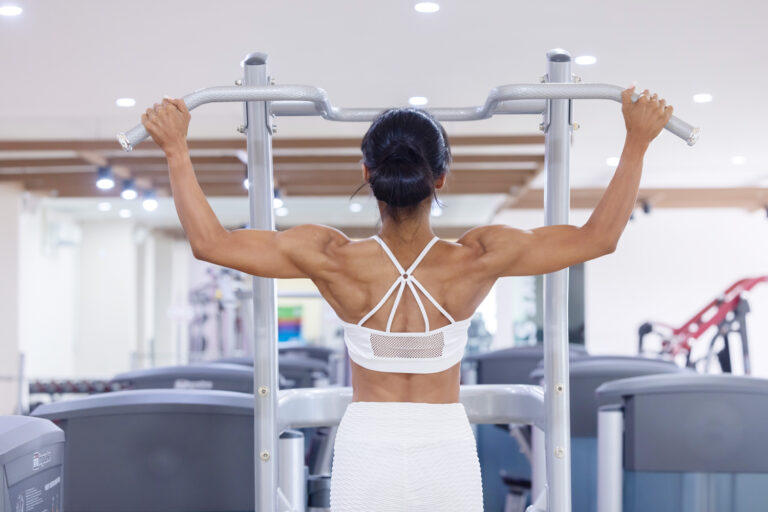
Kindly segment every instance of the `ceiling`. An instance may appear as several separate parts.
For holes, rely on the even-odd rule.
[[[481,105],[490,89],[500,84],[537,82],[544,71],[546,50],[557,47],[598,57],[595,66],[573,66],[584,81],[648,87],[673,103],[677,115],[704,130],[698,144],[691,149],[671,134],[662,134],[647,155],[643,184],[645,188],[768,187],[768,153],[764,149],[768,104],[762,98],[768,68],[760,63],[759,52],[768,46],[768,31],[763,27],[768,5],[758,0],[739,0],[723,3],[649,1],[638,5],[612,1],[533,2],[441,0],[441,11],[430,16],[414,12],[411,0],[366,1],[314,0],[276,1],[135,0],[129,3],[73,0],[12,0],[25,9],[19,18],[0,18],[0,67],[4,76],[0,101],[0,140],[109,139],[137,123],[143,109],[167,95],[181,96],[201,87],[231,84],[243,74],[239,62],[250,51],[268,52],[270,71],[279,83],[312,84],[326,89],[334,105],[346,107],[381,107],[406,104],[410,95],[428,96],[431,107]],[[606,159],[620,154],[624,131],[618,104],[583,100],[575,104],[574,117],[581,127],[574,135],[571,166],[572,186],[590,188],[606,186],[613,172]],[[240,105],[215,103],[192,112],[191,139],[234,138],[243,113]],[[335,123],[313,118],[280,118],[275,140],[312,137],[360,137],[367,126],[353,123]],[[535,135],[539,121],[536,116],[505,116],[486,121],[444,124],[451,135]],[[115,106],[116,97],[135,97],[138,107],[126,109]],[[710,92],[715,100],[704,105],[692,102],[693,93]],[[736,154],[745,158],[743,166],[730,163]],[[543,173],[532,184],[533,189],[543,186]]]

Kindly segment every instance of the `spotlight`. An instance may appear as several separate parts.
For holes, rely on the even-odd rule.
[[[596,63],[597,61],[596,57],[589,55],[583,55],[581,56],[577,56],[574,60],[575,63],[579,65],[592,65]]]
[[[121,209],[119,212],[119,216],[122,218],[130,218],[132,214],[130,210],[128,209]]]
[[[275,215],[281,217],[287,216],[289,212],[287,208],[283,207],[280,207],[275,210]]]
[[[284,206],[284,202],[282,198],[281,197],[280,191],[278,188],[274,188],[273,193],[273,208],[278,209]]]
[[[98,210],[103,212],[110,211],[112,207],[112,204],[108,202],[100,202],[98,205]]]
[[[98,176],[96,184],[97,187],[102,190],[109,190],[113,188],[115,184],[112,174],[111,167],[105,166],[107,167],[99,167],[98,172]]]
[[[16,6],[12,5],[6,5],[4,6],[0,6],[0,16],[7,16],[11,17],[20,15],[23,11],[21,7]]]
[[[142,200],[142,205],[145,210],[149,212],[155,211],[158,207],[158,202],[156,199],[154,190],[149,190],[145,194],[143,202]]]
[[[431,208],[431,216],[436,217],[442,216],[443,212],[441,206],[436,202],[433,202]]]
[[[250,183],[249,184],[249,179],[246,177],[243,181],[243,185],[246,190],[249,189]]]
[[[130,98],[124,97],[126,98],[119,98],[116,100],[116,104],[118,107],[122,107],[127,108],[134,107],[136,103],[136,99]]]
[[[350,212],[355,212],[353,213],[361,212],[363,208],[362,204],[358,202],[352,202],[349,204],[349,208]]]
[[[713,100],[713,96],[711,94],[707,93],[698,93],[700,94],[695,94],[693,97],[693,101],[697,103],[708,103],[712,101]]]
[[[645,201],[644,201],[640,204],[642,204],[642,209],[645,214],[650,214],[651,210],[651,206],[649,202]]]
[[[123,189],[121,193],[121,197],[126,200],[133,200],[137,198],[138,194],[135,188],[134,184],[134,180],[130,179],[123,180]]]

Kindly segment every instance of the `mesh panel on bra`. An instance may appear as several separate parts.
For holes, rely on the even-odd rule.
[[[370,334],[370,341],[374,356],[380,357],[417,358],[429,358],[442,356],[445,343],[443,333],[439,332],[428,336],[392,336],[377,334]]]

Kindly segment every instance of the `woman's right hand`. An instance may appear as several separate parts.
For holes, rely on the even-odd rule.
[[[633,86],[622,92],[622,107],[628,138],[632,138],[647,145],[657,136],[668,122],[674,110],[671,105],[667,105],[665,100],[659,98],[657,94],[650,94],[647,89],[643,91],[637,101],[633,102],[632,97],[635,87]]]

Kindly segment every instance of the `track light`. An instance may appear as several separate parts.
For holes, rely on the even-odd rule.
[[[645,214],[650,214],[651,210],[651,206],[649,202],[645,201],[644,201],[640,204],[642,204],[642,209]]]
[[[123,189],[121,192],[121,197],[126,200],[133,200],[137,198],[138,194],[135,188],[134,180],[130,179],[123,180]]]
[[[283,207],[284,206],[284,202],[281,196],[280,192],[278,188],[274,188],[273,197],[273,208],[278,209]]]
[[[158,202],[156,199],[155,192],[152,190],[147,190],[144,195],[144,200],[142,201],[142,205],[145,210],[149,212],[155,211],[158,207]]]
[[[113,188],[115,184],[114,179],[112,173],[111,167],[106,166],[104,167],[99,167],[98,172],[98,176],[96,184],[97,187],[102,190],[109,190]]]

